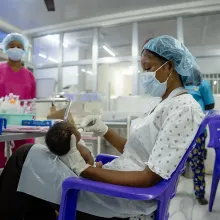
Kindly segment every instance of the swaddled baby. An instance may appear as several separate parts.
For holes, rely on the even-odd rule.
[[[81,155],[87,164],[94,166],[94,159],[90,151],[85,147],[81,144],[80,145],[81,136],[80,134],[74,125],[68,122],[58,122],[53,125],[49,130],[46,135],[45,140],[47,146],[49,150],[60,158],[65,164],[67,166],[70,168],[69,164],[70,163],[65,160],[66,155],[71,156],[70,154],[71,142],[71,136],[74,135],[75,137],[76,142],[76,146]],[[102,167],[102,163],[97,163],[96,166],[98,167]]]

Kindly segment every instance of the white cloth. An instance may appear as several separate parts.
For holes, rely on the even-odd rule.
[[[157,174],[166,179],[170,177],[193,139],[204,116],[199,105],[191,95],[186,94],[179,96],[169,98],[162,102],[154,109],[154,107],[146,114],[142,117],[137,119],[132,122],[131,133],[129,138],[125,146],[124,153],[117,159],[110,163],[106,164],[103,168],[107,169],[123,171],[140,171],[145,169],[147,165]],[[113,217],[118,217],[125,218],[143,214],[149,217],[157,208],[157,201],[134,201],[111,197],[101,195],[82,191],[79,195],[77,210],[90,214],[108,218]],[[34,161],[39,160],[31,149],[25,162],[21,178],[28,179],[33,178],[37,184],[46,185],[39,182],[39,176],[43,178],[45,171],[38,170],[36,178],[34,174],[36,167],[32,166],[32,173],[24,174]],[[37,196],[45,200],[42,196],[47,188],[36,191],[32,185],[32,191],[26,189],[19,182],[19,190]],[[64,175],[57,176],[57,167],[53,171],[56,176],[54,181],[57,186],[53,188],[58,189],[64,179]],[[51,201],[49,197],[46,200],[59,204],[58,200]],[[49,166],[49,162],[44,161],[44,167]],[[53,191],[60,195],[60,191]]]
[[[62,182],[65,179],[72,176],[77,177],[77,175],[72,172],[57,156],[50,152],[46,146],[39,144],[35,144],[30,150],[26,158],[21,174],[17,191],[23,192],[27,194],[32,195],[38,198],[57,204],[59,204],[61,197]]]

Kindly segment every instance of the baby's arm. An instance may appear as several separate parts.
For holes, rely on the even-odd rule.
[[[94,160],[91,153],[86,147],[81,144],[80,145],[81,136],[77,129],[76,128],[75,126],[74,129],[74,134],[76,138],[76,140],[77,148],[83,158],[87,164],[91,165],[92,167],[94,164]]]
[[[100,168],[102,168],[103,165],[102,162],[97,162],[96,164],[95,162],[91,152],[84,146],[80,145],[82,144],[77,144],[77,148],[79,151],[81,155],[87,164],[92,165],[90,166],[94,166],[95,163],[95,165],[95,167]]]
[[[90,166],[94,166],[94,163],[96,167],[102,168],[102,162],[95,163],[94,158],[91,153],[85,146],[85,145],[83,146],[84,141],[82,141],[81,136],[77,129],[76,128],[75,126],[74,129],[75,127],[74,132],[74,134],[76,138],[77,148],[83,158],[87,164],[92,165]]]
[[[83,158],[87,164],[91,165],[92,167],[94,164],[94,158],[92,156],[91,152],[85,147],[78,143],[77,146],[77,148]]]

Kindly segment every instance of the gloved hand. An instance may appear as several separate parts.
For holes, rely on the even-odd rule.
[[[76,146],[76,139],[75,135],[72,135],[71,138],[70,146],[70,150],[66,155],[60,156],[59,157],[62,162],[76,174],[77,174],[79,177],[81,173],[91,165],[86,164],[85,160],[83,158],[78,150]]]
[[[86,132],[93,132],[94,134],[94,136],[103,136],[107,133],[108,129],[108,128],[101,120],[98,116],[90,115],[86,117],[82,120],[81,126],[84,130]]]

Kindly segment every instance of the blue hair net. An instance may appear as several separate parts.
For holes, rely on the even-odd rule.
[[[29,46],[30,46],[29,42],[23,35],[16,33],[10,33],[12,34],[8,34],[3,40],[1,44],[1,49],[2,47],[3,52],[6,52],[8,44],[12,42],[13,41],[17,41],[19,42],[23,45],[24,49],[24,50],[27,54],[28,50]]]
[[[149,50],[170,61],[171,59],[174,63],[176,72],[180,75],[184,85],[200,85],[202,80],[202,76],[195,58],[183,44],[179,41],[171,36],[164,35],[159,37],[150,40],[144,45],[143,50]]]

